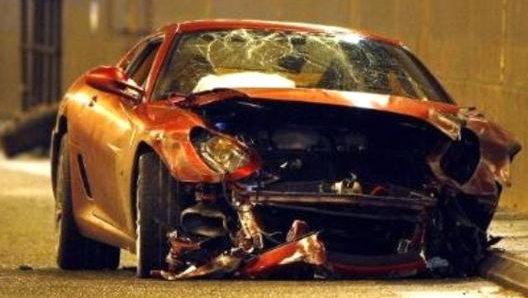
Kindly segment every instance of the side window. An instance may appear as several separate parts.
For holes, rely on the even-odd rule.
[[[125,70],[129,77],[140,86],[144,86],[154,60],[156,54],[158,49],[162,42],[160,38],[149,42],[142,48],[138,52],[136,56],[132,58],[131,62],[130,62]]]

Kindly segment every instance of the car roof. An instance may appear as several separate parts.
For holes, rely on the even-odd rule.
[[[360,30],[349,29],[344,27],[305,23],[295,22],[268,21],[262,20],[246,20],[224,19],[211,19],[209,20],[196,20],[169,24],[159,29],[158,31],[187,32],[207,30],[236,29],[266,29],[273,30],[296,31],[301,31],[313,33],[327,33],[339,35],[346,34],[351,34],[358,35],[364,38],[381,41],[387,43],[401,46],[402,44],[399,40]]]

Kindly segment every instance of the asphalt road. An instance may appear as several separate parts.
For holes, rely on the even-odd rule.
[[[47,160],[24,157],[11,161],[7,161],[0,157],[0,297],[118,297],[122,298],[137,297],[304,297],[407,297],[411,298],[446,297],[524,297],[517,293],[504,289],[497,285],[479,278],[457,279],[356,280],[336,281],[253,281],[207,280],[169,282],[160,280],[142,280],[134,278],[134,271],[130,269],[134,261],[133,256],[126,253],[120,270],[103,272],[67,272],[57,269],[55,262],[55,247],[56,235],[53,220],[53,201],[50,187]]]

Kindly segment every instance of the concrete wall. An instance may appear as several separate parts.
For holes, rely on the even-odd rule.
[[[0,0],[0,10],[2,13],[2,17],[0,17],[0,120],[5,119],[9,117],[20,110],[21,104],[20,96],[21,92],[21,72],[20,67],[21,63],[19,54],[20,50],[20,8],[17,0]]]
[[[134,34],[123,33],[120,27],[116,26],[115,18],[121,16],[116,5],[117,1],[97,0],[93,1],[81,0],[63,0],[63,64],[62,68],[63,72],[63,88],[65,89],[72,83],[74,79],[87,70],[98,65],[110,65],[115,64],[118,60],[141,36]]]
[[[528,69],[528,20],[524,16],[528,15],[528,1],[522,0],[301,0],[269,0],[263,1],[227,0],[64,0],[64,46],[63,85],[67,86],[78,74],[95,65],[114,63],[142,32],[140,27],[145,25],[151,29],[169,22],[209,18],[251,18],[314,22],[351,27],[380,33],[401,39],[419,56],[442,81],[453,96],[460,104],[480,107],[488,117],[509,128],[527,149],[518,156],[513,168],[514,187],[506,191],[501,203],[505,207],[528,212],[528,201],[523,194],[528,193],[528,86],[524,83]],[[0,118],[16,109],[20,83],[18,71],[18,0],[0,0],[0,7],[6,12],[0,22],[2,45],[0,49],[0,62],[4,70],[0,72]],[[132,30],[125,34],[116,24],[124,16],[140,16],[145,7],[150,7],[146,12],[148,20],[125,22]],[[90,28],[90,11],[94,10],[95,5],[98,9],[98,28]]]

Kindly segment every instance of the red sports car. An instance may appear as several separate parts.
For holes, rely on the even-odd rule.
[[[374,35],[337,27],[282,22],[214,20],[179,23],[167,26],[140,41],[114,66],[97,67],[82,75],[69,89],[61,103],[52,138],[52,174],[59,228],[58,265],[64,269],[116,269],[122,247],[138,254],[137,276],[159,275],[169,280],[205,276],[227,276],[253,278],[270,276],[331,277],[376,276],[406,276],[421,272],[449,274],[472,274],[494,239],[485,233],[498,203],[502,185],[509,185],[509,164],[520,147],[510,134],[485,118],[476,109],[458,107],[425,66],[400,42]]]

